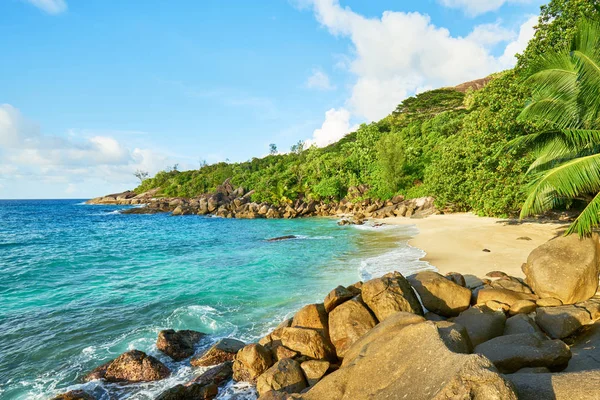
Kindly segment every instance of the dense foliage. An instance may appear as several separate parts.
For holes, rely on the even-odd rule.
[[[525,80],[531,68],[545,52],[560,48],[572,40],[577,22],[583,16],[598,13],[600,0],[552,0],[542,11],[536,36],[519,60],[517,68],[496,75],[484,89],[465,93],[452,89],[439,89],[417,95],[402,102],[395,111],[381,121],[362,126],[336,143],[324,148],[303,148],[302,143],[295,145],[289,154],[276,154],[272,147],[270,156],[241,163],[222,163],[204,166],[200,170],[160,172],[153,178],[144,180],[136,192],[142,192],[160,186],[162,195],[189,197],[212,191],[228,177],[233,183],[255,191],[252,199],[259,202],[281,203],[301,198],[331,201],[342,199],[352,186],[365,185],[370,188],[365,196],[386,199],[399,193],[412,197],[430,195],[436,197],[439,206],[459,210],[472,210],[483,215],[505,215],[518,213],[526,197],[522,189],[529,179],[526,171],[533,158],[507,149],[507,143],[518,137],[536,132],[539,128],[539,122],[517,119],[532,92]]]

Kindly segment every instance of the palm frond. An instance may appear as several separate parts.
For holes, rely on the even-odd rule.
[[[598,99],[600,96],[600,23],[589,20],[584,20],[580,22],[574,41],[572,52],[577,70],[580,89],[580,100],[586,108],[590,120],[595,122],[600,114],[600,103]]]
[[[598,227],[600,223],[600,193],[598,193],[590,203],[586,207],[569,227],[565,234],[566,235],[577,233],[580,237],[589,236],[594,228]]]
[[[600,153],[574,159],[564,163],[546,172],[533,181],[530,187],[529,194],[523,207],[521,214],[523,216],[538,214],[548,210],[550,205],[548,197],[551,193],[556,196],[561,196],[574,198],[584,193],[595,193],[600,191]]]

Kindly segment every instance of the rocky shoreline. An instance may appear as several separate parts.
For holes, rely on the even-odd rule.
[[[232,338],[219,340],[208,349],[195,353],[195,345],[207,335],[201,332],[167,330],[159,332],[157,349],[177,362],[183,360],[193,368],[211,368],[188,382],[168,389],[156,398],[163,400],[214,399],[221,387],[233,380],[254,384],[261,400],[284,399],[322,400],[400,399],[519,399],[592,400],[600,397],[600,296],[598,292],[600,267],[600,237],[595,236],[581,240],[575,236],[555,238],[534,250],[522,267],[525,279],[516,278],[499,271],[492,271],[469,288],[460,272],[443,275],[428,270],[406,277],[397,272],[346,287],[338,286],[327,295],[322,303],[307,305],[256,343],[246,344]],[[83,381],[99,379],[119,385],[162,380],[170,376],[169,368],[157,359],[137,350],[132,350],[90,372]],[[92,394],[79,390],[60,395],[54,399],[95,399]]]
[[[130,191],[105,196],[89,200],[86,204],[125,205],[143,205],[145,206],[122,211],[126,214],[143,214],[170,213],[175,216],[184,215],[212,215],[225,218],[254,219],[261,218],[274,219],[283,218],[288,219],[318,216],[352,216],[346,223],[361,224],[365,218],[374,218],[381,219],[391,217],[425,217],[439,212],[434,205],[434,199],[430,197],[406,200],[402,195],[396,196],[388,201],[374,200],[364,198],[368,189],[366,186],[352,187],[345,198],[338,202],[328,202],[309,200],[299,200],[283,205],[278,205],[252,202],[253,190],[247,191],[243,187],[234,188],[228,178],[214,193],[206,194],[193,198],[183,198],[161,197],[157,195],[161,189],[156,189],[140,194]]]

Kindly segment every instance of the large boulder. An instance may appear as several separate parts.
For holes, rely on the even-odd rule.
[[[314,386],[320,379],[324,377],[330,367],[330,363],[326,361],[309,360],[304,362],[300,365],[302,369],[307,380],[308,386]]]
[[[233,361],[228,361],[210,368],[200,375],[191,380],[187,385],[196,384],[205,385],[214,384],[220,386],[224,384],[232,378],[233,374]]]
[[[574,339],[571,347],[572,357],[565,372],[577,372],[589,370],[596,370],[600,369],[600,322],[595,322],[597,323],[584,328],[582,333]]]
[[[200,384],[196,384],[186,385],[180,384],[166,390],[156,397],[155,400],[213,400],[218,394],[218,386],[214,384],[208,384],[204,385]]]
[[[507,319],[505,324],[503,336],[518,334],[531,333],[529,334],[541,333],[541,330],[534,321],[534,320],[527,315],[523,314],[519,314],[514,316]]]
[[[289,327],[291,328],[283,328],[281,335],[281,341],[282,345],[301,354],[311,359],[335,361],[336,359],[335,350],[330,341],[317,331],[312,329]]]
[[[469,308],[470,304],[471,294],[470,290],[453,282],[445,277],[433,271],[423,271],[409,277],[408,280],[418,293],[425,308],[439,315],[447,317],[453,317],[458,315],[463,311]]]
[[[207,350],[201,354],[192,358],[190,362],[192,366],[199,367],[213,366],[228,361],[232,361],[239,350],[240,350],[246,345],[242,342],[234,339],[227,338],[225,339],[221,339]]]
[[[259,344],[250,344],[240,350],[235,357],[233,365],[233,376],[234,380],[255,383],[257,378],[273,365],[271,352]]]
[[[518,279],[510,276],[505,277],[491,282],[490,285],[492,288],[499,289],[505,289],[517,292],[523,293],[532,294],[532,290],[526,285]]]
[[[203,333],[191,330],[182,330],[176,331],[172,329],[164,330],[159,333],[156,345],[159,350],[176,361],[180,361],[194,355],[194,345],[206,335]]]
[[[390,328],[385,335],[380,331],[375,339],[357,342],[351,351],[361,355],[326,377],[299,398],[306,400],[350,400],[395,399],[428,400],[433,399],[476,400],[516,400],[517,398],[510,385],[497,372],[491,363],[482,356],[459,354],[449,351],[433,322],[423,322],[412,325],[402,326],[399,330]]]
[[[599,397],[598,388],[600,388],[600,370],[594,370],[585,372],[573,373],[518,373],[504,376],[507,380],[511,381],[520,400],[543,400],[547,399],[556,400],[597,400]]]
[[[449,350],[458,353],[469,354],[473,352],[473,346],[467,331],[466,328],[459,324],[454,322],[444,321],[437,321],[435,324],[439,332],[440,336]]]
[[[54,397],[50,400],[96,400],[96,398],[92,395],[82,390],[72,390]]]
[[[589,312],[584,308],[570,305],[565,306],[551,307],[541,307],[537,309],[535,320],[538,326],[542,328],[549,336],[555,339],[561,339],[572,335],[583,326],[592,323]]]
[[[328,315],[323,304],[309,304],[300,309],[294,316],[291,326],[293,327],[314,329],[326,337],[328,330]]]
[[[559,340],[548,340],[543,334],[537,333],[524,333],[497,337],[475,347],[474,352],[486,356],[498,369],[501,373],[513,373],[522,368],[535,367],[546,367],[552,369],[564,369],[567,365],[571,357],[571,352],[568,346],[563,342]]]
[[[550,297],[558,299],[565,304],[574,304],[591,298],[596,292],[598,288],[599,262],[599,236],[595,233],[592,237],[581,239],[576,235],[556,238],[538,247],[529,255],[527,263],[523,265],[523,271],[526,277],[526,282],[540,298]]]
[[[506,320],[504,312],[491,310],[486,307],[473,307],[461,313],[454,321],[455,322],[465,327],[474,346],[478,345],[503,334]]]
[[[421,305],[408,281],[399,272],[394,272],[364,283],[362,287],[362,299],[374,313],[378,320],[382,321],[391,315],[400,311],[411,312],[419,315],[423,315],[423,311]]]
[[[510,307],[511,306],[519,301],[526,300],[534,301],[537,300],[537,296],[533,294],[518,292],[506,289],[483,289],[478,291],[477,298],[477,304],[484,304],[489,301],[495,301],[506,304]]]
[[[103,379],[110,382],[145,382],[161,380],[167,378],[171,373],[168,367],[157,359],[139,350],[131,350],[121,355],[114,360],[99,367],[83,379],[86,381],[97,379]]]
[[[324,303],[325,310],[329,313],[336,307],[346,301],[351,299],[355,294],[346,288],[342,286],[338,286],[329,293],[326,297]]]
[[[377,322],[368,309],[360,302],[356,299],[352,299],[336,307],[329,315],[330,338],[335,348],[338,357],[343,358],[345,353],[351,345],[355,343],[358,339],[374,327]]]
[[[259,377],[256,385],[258,393],[261,395],[273,390],[288,393],[299,393],[308,386],[302,369],[300,365],[297,361],[290,359],[284,359],[279,361]]]

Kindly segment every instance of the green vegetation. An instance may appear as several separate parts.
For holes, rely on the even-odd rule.
[[[574,199],[582,199],[589,203],[567,232],[576,232],[581,236],[590,234],[600,221],[600,32],[600,23],[584,19],[578,26],[571,46],[544,54],[531,69],[532,73],[526,82],[534,88],[532,100],[522,112],[519,119],[539,121],[540,129],[534,133],[516,138],[512,144],[516,146],[525,146],[536,154],[537,158],[529,169],[534,178],[529,189],[529,194],[521,212],[522,216],[537,214]]]
[[[438,206],[458,211],[471,210],[481,215],[502,216],[518,214],[527,196],[524,188],[537,178],[526,171],[535,158],[507,145],[513,140],[540,132],[545,123],[536,119],[519,117],[532,93],[528,76],[537,71],[544,54],[560,50],[573,39],[578,21],[584,16],[595,17],[600,11],[600,0],[553,0],[542,9],[538,32],[522,56],[516,68],[496,75],[484,89],[465,93],[452,89],[440,89],[420,94],[402,102],[395,111],[381,121],[362,126],[336,143],[324,148],[305,148],[302,142],[296,143],[289,154],[278,154],[275,146],[270,146],[270,156],[241,163],[221,163],[202,167],[198,170],[181,172],[174,170],[158,173],[154,178],[145,180],[135,191],[142,192],[160,186],[162,195],[189,197],[212,191],[227,178],[232,177],[232,184],[255,190],[253,200],[259,202],[282,203],[301,198],[329,201],[335,201],[345,197],[350,187],[361,185],[369,186],[368,197],[387,199],[398,193],[413,197],[428,195],[436,197]]]

